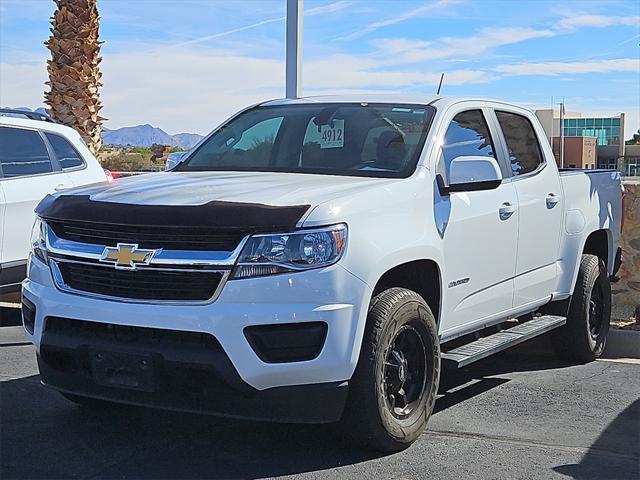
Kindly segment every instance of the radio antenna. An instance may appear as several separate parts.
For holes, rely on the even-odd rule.
[[[444,71],[441,75],[437,91],[437,95],[440,95],[440,93],[444,77]]]

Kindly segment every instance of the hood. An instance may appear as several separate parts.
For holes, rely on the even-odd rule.
[[[383,185],[393,180],[301,174],[241,172],[174,172],[143,175],[121,179],[111,184],[105,183],[73,189],[53,196],[48,196],[37,206],[36,213],[49,221],[77,221],[114,224],[193,227],[204,226],[228,227],[249,229],[292,228],[299,224],[314,207],[340,197]]]
[[[163,172],[119,179],[111,184],[104,183],[65,191],[63,195],[88,195],[92,201],[142,205],[187,206],[202,205],[213,201],[224,202],[257,203],[278,206],[300,205],[304,204],[314,206],[341,196],[390,182],[395,180],[366,177],[354,177],[289,173],[244,172]]]

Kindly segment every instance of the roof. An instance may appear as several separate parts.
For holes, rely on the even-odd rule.
[[[0,126],[13,126],[31,128],[59,133],[68,137],[74,135],[79,135],[73,128],[60,124],[42,120],[35,120],[3,115],[0,112]]]
[[[379,94],[371,93],[363,94],[331,95],[310,96],[293,99],[284,98],[267,101],[259,105],[266,106],[302,104],[317,103],[403,103],[423,105],[432,104],[442,107],[463,101],[477,101],[504,104],[508,102],[473,96],[447,96],[425,95],[414,94],[410,95],[404,94],[391,94],[383,93]]]

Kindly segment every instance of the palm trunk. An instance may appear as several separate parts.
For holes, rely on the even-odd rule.
[[[99,19],[96,0],[54,0],[58,7],[52,18],[51,36],[46,44],[51,52],[51,60],[48,60],[48,67],[50,91],[45,93],[46,102],[49,107],[49,114],[56,120],[77,130],[93,153],[97,154],[102,144],[102,117],[98,114],[102,107],[99,95],[101,73],[99,67],[100,62]]]

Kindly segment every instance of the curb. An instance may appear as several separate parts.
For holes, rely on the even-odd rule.
[[[640,359],[640,331],[628,330],[624,330],[612,328],[608,334],[606,346],[602,358],[614,359],[617,358],[627,358]]]

